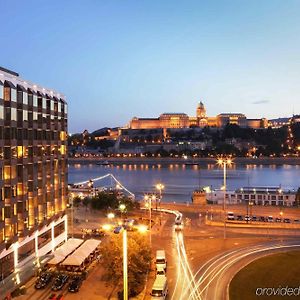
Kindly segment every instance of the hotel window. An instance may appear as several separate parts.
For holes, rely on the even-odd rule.
[[[38,107],[38,101],[37,98],[38,100],[37,95],[33,95],[33,107]]]
[[[0,119],[3,119],[4,117],[4,108],[1,104],[0,106]],[[1,97],[0,96],[0,98],[1,98]]]
[[[53,112],[54,108],[54,100],[51,100],[50,104],[50,108]]]
[[[46,105],[47,107],[46,103],[46,99],[44,98],[42,98],[42,108],[45,109],[46,109]]]
[[[4,89],[4,100],[6,101],[10,101],[11,97],[10,89],[11,91],[10,87],[5,86]]]
[[[54,103],[54,110],[56,114],[58,111],[58,103],[56,100]]]
[[[11,149],[11,157],[13,158],[17,158],[17,147],[16,146],[12,146]]]
[[[29,93],[31,94],[28,94],[28,104],[31,108],[33,105],[33,94]]]
[[[25,92],[23,92],[23,104],[27,105],[28,103],[28,94]]]
[[[11,101],[16,102],[17,100],[17,91],[15,89],[11,88]]]
[[[61,104],[62,103],[58,102],[58,112],[61,112]]]
[[[17,101],[18,103],[22,103],[23,101],[23,94],[22,90],[18,90],[17,93]]]
[[[11,121],[17,121],[17,112],[16,108],[11,108]]]
[[[28,111],[27,110],[23,110],[23,121],[28,121]]]
[[[0,81],[0,98],[3,99],[3,85]]]
[[[4,166],[4,180],[9,180],[11,177],[11,167],[9,166]]]

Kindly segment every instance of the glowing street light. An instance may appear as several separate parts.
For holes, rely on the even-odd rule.
[[[166,187],[161,183],[158,183],[156,186],[156,189],[160,190],[159,191],[159,205],[161,209],[162,194],[162,190]],[[161,224],[161,210],[160,212],[160,226]],[[156,211],[157,209],[157,200],[156,202]]]
[[[146,225],[141,224],[141,226],[140,224],[137,228],[140,233],[146,233],[148,229]]]
[[[108,213],[107,217],[109,218],[107,219],[113,219],[115,217],[114,213]]]
[[[125,211],[126,207],[126,205],[124,204],[120,204],[119,207],[120,211],[123,212]]]
[[[217,158],[217,163],[218,165],[223,167],[223,190],[224,194],[223,201],[224,222],[224,240],[226,237],[226,215],[225,217],[226,211],[226,188],[227,190],[226,181],[226,167],[229,166],[229,167],[232,165],[233,161],[231,157],[232,156],[221,156]]]
[[[152,226],[152,200],[155,200],[156,198],[156,196],[154,195],[145,195],[144,198],[145,201],[147,201],[145,205],[149,210],[149,230],[150,228],[149,237],[150,247],[151,249],[152,239],[152,234],[151,236],[152,230],[151,232]],[[146,205],[147,203],[147,207]]]

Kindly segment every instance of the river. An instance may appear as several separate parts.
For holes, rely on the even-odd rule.
[[[136,195],[137,199],[141,199],[144,194],[155,191],[155,185],[160,182],[164,184],[165,188],[163,192],[163,201],[170,202],[183,202],[190,201],[193,190],[201,186],[208,186],[218,189],[223,185],[223,170],[215,164],[192,165],[176,164],[123,164],[103,166],[92,163],[81,164],[77,163],[73,163],[69,165],[69,183],[74,183],[98,177],[107,173],[111,173],[127,188]],[[246,186],[280,186],[284,189],[297,189],[300,185],[300,165],[290,165],[286,164],[280,165],[238,165],[234,164],[232,167],[227,169],[227,189],[231,190]],[[100,185],[109,185],[111,180],[104,180]]]

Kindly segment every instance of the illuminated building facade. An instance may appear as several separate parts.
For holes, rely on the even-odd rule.
[[[65,210],[67,198],[67,104],[63,95],[53,91],[28,82],[20,78],[18,74],[0,67],[0,167],[1,171],[0,188],[0,278],[4,279],[13,273],[17,273],[25,263],[53,251],[55,247],[67,239],[67,220],[65,214]]]
[[[223,127],[229,124],[235,124],[241,127],[248,127],[256,129],[262,128],[266,128],[268,124],[267,120],[263,118],[261,119],[247,119],[245,115],[240,113],[224,113],[220,114],[215,117],[208,117],[206,114],[206,110],[204,105],[201,101],[197,107],[196,112],[196,116],[189,116],[184,113],[165,113],[161,115],[157,118],[140,118],[134,117],[131,121],[129,125],[129,129],[150,129],[161,128],[165,129],[172,128],[181,128],[198,127],[203,128],[207,126],[214,127]]]

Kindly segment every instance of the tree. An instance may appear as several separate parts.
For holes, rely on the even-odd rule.
[[[73,206],[75,207],[79,207],[79,206],[81,202],[81,198],[79,196],[75,196],[73,199]]]
[[[151,264],[151,252],[148,241],[145,236],[137,233],[131,233],[128,237],[128,286],[129,296],[132,297],[140,293],[143,289],[147,274],[150,270]],[[122,235],[114,235],[107,244],[104,245],[102,249],[103,256],[102,257],[102,265],[105,271],[104,279],[112,285],[118,285],[120,291],[122,291],[123,275],[123,258],[122,239]]]
[[[82,203],[85,207],[87,212],[87,209],[90,203],[90,198],[89,197],[85,197],[82,201]]]

